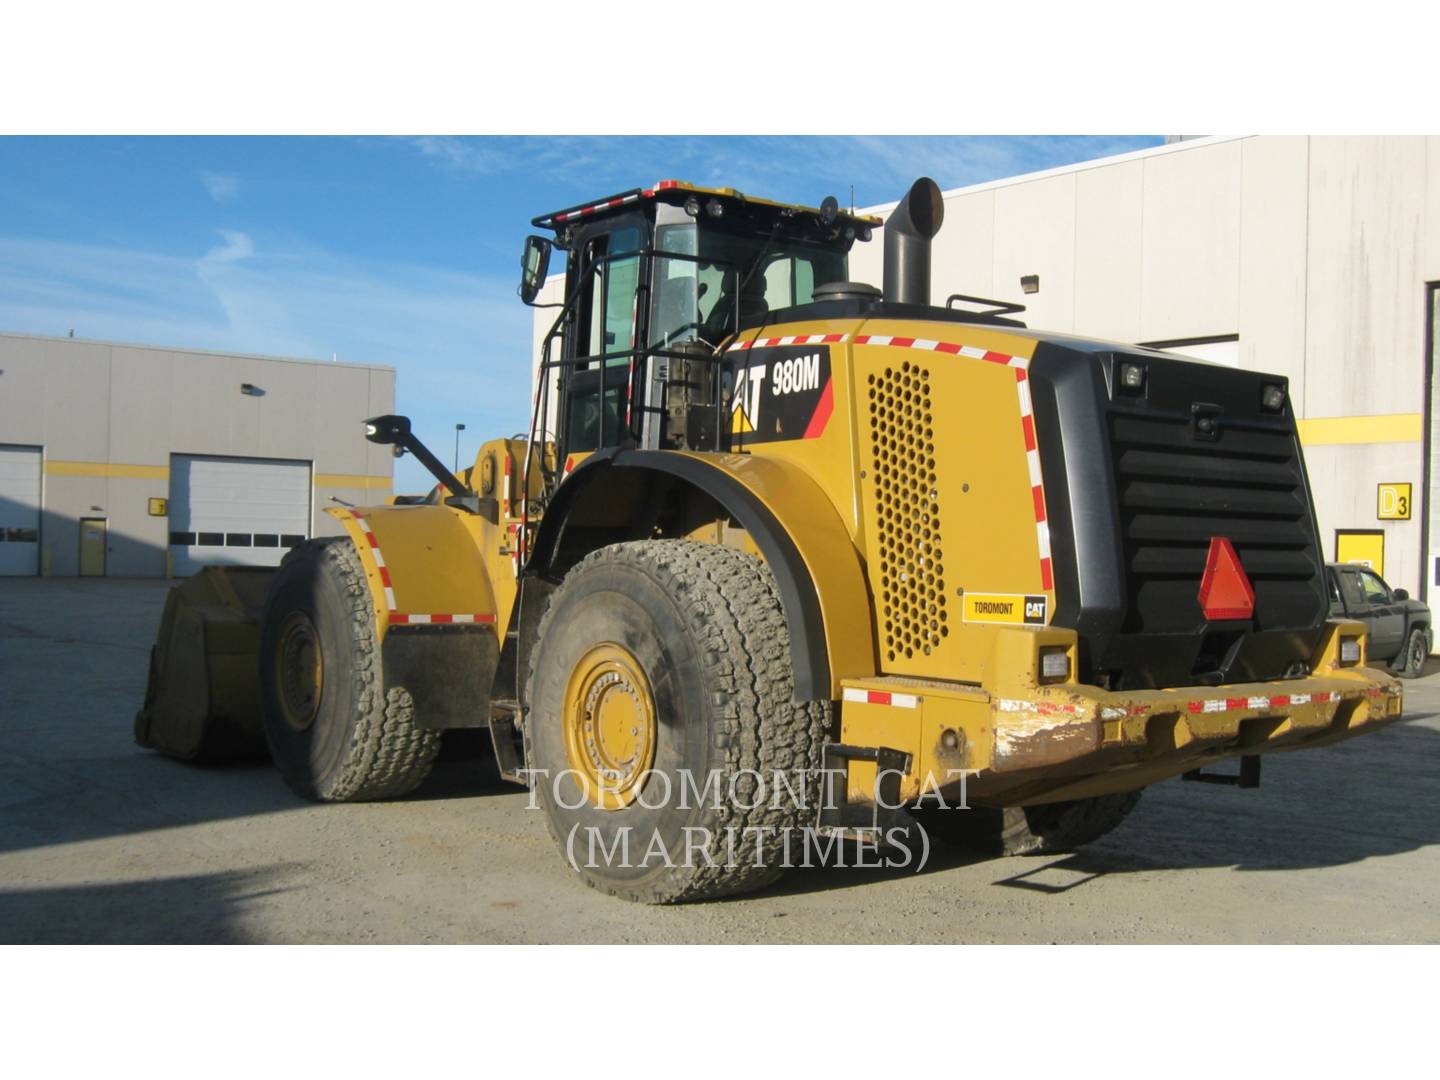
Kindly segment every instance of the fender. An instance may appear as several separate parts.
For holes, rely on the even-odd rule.
[[[553,577],[575,560],[564,556],[567,531],[599,501],[608,504],[616,493],[636,483],[653,485],[659,491],[688,488],[707,496],[746,530],[775,577],[790,630],[796,701],[839,698],[841,679],[874,676],[876,668],[872,613],[860,557],[841,519],[819,485],[794,464],[755,455],[614,449],[594,453],[575,469],[556,492],[538,532],[526,574]],[[632,521],[630,536],[614,535],[608,542],[653,535],[642,521]],[[565,553],[575,557],[586,552],[577,549]]]
[[[489,722],[491,688],[499,657],[499,633],[495,592],[474,540],[453,509],[429,505],[402,505],[326,511],[339,521],[355,545],[365,572],[375,614],[386,688],[404,687],[414,700],[417,724],[430,729],[483,726]]]

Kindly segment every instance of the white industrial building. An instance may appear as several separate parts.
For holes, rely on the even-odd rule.
[[[388,448],[366,442],[362,422],[366,417],[393,412],[395,379],[393,368],[146,347],[86,340],[0,333],[0,575],[183,576],[203,565],[276,565],[288,548],[309,537],[337,534],[342,530],[323,510],[343,502],[380,502],[391,494],[393,458]]]
[[[945,192],[945,222],[933,248],[932,303],[956,292],[1025,303],[1024,321],[1033,328],[1157,346],[1207,360],[1285,375],[1299,423],[1327,558],[1367,561],[1396,586],[1420,595],[1440,590],[1440,462],[1431,457],[1435,431],[1436,290],[1440,285],[1440,137],[1239,136],[1189,139],[1146,150]],[[856,243],[850,258],[851,279],[881,284],[883,229],[868,243]],[[534,321],[537,347],[556,313],[540,308]],[[558,277],[548,282],[543,300],[559,301],[564,290]],[[883,217],[890,206],[869,208]]]

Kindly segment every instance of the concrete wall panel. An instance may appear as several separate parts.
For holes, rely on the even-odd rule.
[[[1143,198],[1144,162],[1134,161],[1077,173],[1076,180],[1074,303],[1073,330],[1080,334],[1129,342],[1140,340],[1143,263]]]
[[[1225,141],[1144,159],[1141,339],[1151,341],[1236,333],[1239,315],[1240,191],[1241,145]]]

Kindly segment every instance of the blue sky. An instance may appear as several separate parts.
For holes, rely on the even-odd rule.
[[[514,295],[521,241],[534,215],[668,177],[739,188],[753,194],[816,205],[826,193],[866,206],[896,199],[915,176],[928,173],[946,189],[1155,145],[1160,137],[803,137],[567,137],[269,138],[0,138],[0,330],[245,352],[384,363],[397,368],[397,409],[412,416],[419,434],[449,461],[455,422],[466,423],[462,460],[485,438],[520,430],[527,424],[531,312]],[[397,464],[397,485],[405,490],[429,486],[422,471],[408,458]]]

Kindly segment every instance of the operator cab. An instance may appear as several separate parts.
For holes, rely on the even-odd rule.
[[[741,330],[777,320],[777,312],[813,302],[818,288],[847,281],[847,253],[855,240],[868,240],[880,219],[841,212],[833,197],[816,210],[751,198],[731,189],[706,188],[666,180],[657,185],[533,219],[535,228],[553,230],[556,238],[527,237],[521,296],[532,304],[543,284],[551,246],[566,251],[565,299],[544,344],[535,427],[558,439],[559,461],[571,454],[617,446],[716,448],[721,386],[720,347]]]

